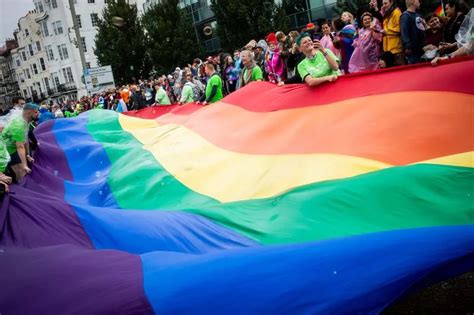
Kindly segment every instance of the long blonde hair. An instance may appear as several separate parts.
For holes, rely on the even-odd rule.
[[[341,15],[342,18],[342,15],[347,14],[350,18],[351,19],[350,23],[352,24],[354,22],[354,18],[353,14],[347,11],[343,11]]]

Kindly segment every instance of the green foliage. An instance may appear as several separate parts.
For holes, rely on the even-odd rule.
[[[146,37],[137,15],[137,9],[135,5],[129,5],[126,0],[114,0],[108,2],[102,13],[98,23],[98,32],[95,39],[95,48],[94,52],[98,59],[100,65],[111,65],[116,83],[120,84],[129,83],[134,78],[140,78],[148,75],[148,69],[146,49]],[[125,25],[118,27],[112,24],[113,17],[118,17],[123,19]]]
[[[259,39],[263,38],[271,32],[279,30],[286,32],[288,26],[287,19],[281,6],[277,4],[272,0],[211,0],[211,7],[216,17],[221,45],[224,50],[231,50],[244,45],[251,39]]]
[[[161,74],[171,71],[174,67],[191,63],[194,58],[202,54],[202,49],[197,43],[196,35],[191,18],[184,10],[178,7],[178,0],[163,0],[147,11],[142,20],[148,36],[148,49],[152,64],[157,72]]]

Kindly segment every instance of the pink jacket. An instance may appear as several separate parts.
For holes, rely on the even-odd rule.
[[[266,67],[269,75],[269,78],[270,82],[276,83],[285,79],[285,67],[284,62],[282,58],[278,49],[272,52],[270,50],[268,53],[268,58]]]
[[[321,39],[320,41],[322,46],[332,51],[336,57],[340,58],[340,50],[334,47],[333,41],[330,36],[331,35],[324,35]]]

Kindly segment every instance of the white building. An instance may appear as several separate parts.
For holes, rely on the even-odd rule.
[[[33,95],[43,96],[55,99],[76,99],[88,94],[82,81],[83,68],[77,44],[83,44],[86,66],[87,68],[99,66],[94,51],[98,20],[101,16],[107,0],[73,0],[81,39],[76,39],[69,0],[33,0],[36,10],[29,12],[26,16],[19,19],[18,29],[15,33],[19,46],[13,53],[16,76],[20,85],[21,94],[27,98],[33,98]],[[129,0],[129,3],[137,5],[139,15],[143,13],[144,4],[145,0]]]
[[[49,81],[49,74],[46,61],[46,55],[39,25],[35,22],[39,15],[34,11],[30,11],[23,17],[18,20],[18,28],[15,32],[15,36],[19,47],[11,51],[14,71],[18,83],[21,95],[26,98],[36,99],[41,98],[48,94],[48,90],[50,86]]]
[[[97,22],[104,8],[104,0],[74,0],[74,4],[81,38],[77,40],[74,32],[72,16],[69,4],[69,0],[34,0],[36,11],[41,15],[36,20],[40,26],[47,58],[47,66],[50,73],[51,90],[53,98],[64,97],[75,99],[87,94],[82,78],[83,69],[77,44],[83,45],[85,55],[86,67],[98,67],[97,59],[93,52],[95,36],[97,32]]]

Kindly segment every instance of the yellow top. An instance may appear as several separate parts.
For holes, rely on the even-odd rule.
[[[383,51],[389,51],[393,54],[398,54],[402,52],[401,34],[400,27],[400,20],[402,13],[400,9],[396,8],[389,17],[384,19],[383,24],[383,28],[385,32],[385,35],[383,39]]]

